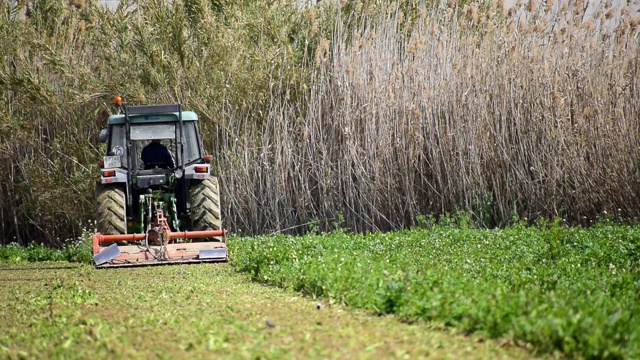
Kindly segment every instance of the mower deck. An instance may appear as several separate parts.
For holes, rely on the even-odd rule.
[[[96,267],[100,268],[105,267],[122,267],[156,265],[161,265],[175,263],[227,262],[227,248],[225,242],[194,242],[192,243],[179,243],[166,245],[166,250],[163,257],[162,246],[150,246],[147,248],[144,244],[126,245],[121,245],[113,244],[107,247],[100,247],[97,253],[94,257],[96,261]]]

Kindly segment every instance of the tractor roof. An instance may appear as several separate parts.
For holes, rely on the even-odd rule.
[[[149,123],[168,122],[179,122],[179,112],[167,112],[165,113],[159,113],[139,115],[135,114],[129,116],[130,122],[133,124]],[[110,115],[107,122],[108,125],[121,124],[125,123],[125,114]],[[182,111],[182,121],[197,121],[198,119],[197,114],[192,111]]]

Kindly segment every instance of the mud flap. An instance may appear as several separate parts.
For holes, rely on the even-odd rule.
[[[199,253],[199,259],[204,260],[218,259],[219,260],[226,260],[227,258],[227,249],[225,248],[219,248],[215,249],[205,250],[200,250]]]
[[[121,253],[116,243],[114,243],[103,250],[93,257],[96,266],[105,263],[118,257],[122,254]]]

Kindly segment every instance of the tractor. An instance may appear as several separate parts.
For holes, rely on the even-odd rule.
[[[116,97],[117,113],[108,117],[107,127],[99,133],[99,142],[106,145],[106,154],[100,163],[100,176],[96,183],[96,232],[93,237],[93,254],[96,267],[115,267],[159,264],[227,261],[226,232],[222,227],[219,185],[217,178],[211,175],[211,156],[204,153],[196,112],[182,110],[181,104],[127,106],[122,103],[121,97]]]

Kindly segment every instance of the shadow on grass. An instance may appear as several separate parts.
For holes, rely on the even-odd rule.
[[[43,264],[41,265],[35,265],[32,263],[30,264],[19,264],[15,265],[7,264],[0,264],[0,272],[5,271],[14,271],[35,270],[58,270],[73,269],[82,266],[78,264],[58,265]]]

